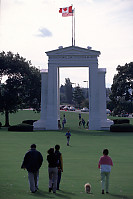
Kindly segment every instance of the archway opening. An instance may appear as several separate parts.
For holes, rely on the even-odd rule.
[[[61,126],[65,115],[66,119],[66,121],[69,121],[69,125],[73,125],[68,127],[70,128],[74,125],[72,121],[72,124],[69,117],[70,111],[72,115],[73,114],[74,114],[73,116],[78,118],[79,113],[81,115],[81,119],[79,121],[79,123],[82,124],[82,119],[84,119],[86,128],[88,128],[89,120],[89,67],[72,67],[68,66],[70,67],[59,67],[59,75],[60,85],[59,83],[60,91],[60,108],[61,112],[59,114],[59,119]],[[66,93],[64,93],[65,91],[65,86],[66,82],[65,79],[68,79],[69,77],[70,82],[72,85],[72,94],[77,86],[79,86],[83,93],[84,99],[83,99],[81,104],[80,107],[75,103],[74,104],[73,98],[71,102],[67,101],[63,101],[65,97]],[[81,110],[85,110],[87,112],[81,112]],[[83,114],[86,113],[85,115]],[[76,124],[77,126],[77,123]],[[81,121],[81,123],[80,122]]]
[[[79,84],[80,87],[85,88],[87,87],[86,84],[87,86],[87,82],[83,82],[86,81],[88,81],[88,86],[89,88],[89,68],[87,67],[61,67],[59,68],[60,72],[59,70],[60,76],[60,87],[62,84],[63,86],[65,82],[65,78],[69,78],[72,83],[74,83],[73,86],[77,86]]]

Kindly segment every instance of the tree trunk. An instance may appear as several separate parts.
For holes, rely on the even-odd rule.
[[[5,127],[9,127],[10,126],[9,123],[9,112],[7,111],[5,111]]]

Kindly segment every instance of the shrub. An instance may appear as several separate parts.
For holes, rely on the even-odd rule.
[[[129,125],[130,121],[129,119],[116,119],[112,121],[115,123],[113,124],[121,124],[128,123]]]
[[[15,126],[10,126],[8,129],[8,131],[21,131],[28,132],[26,131],[30,132],[28,131],[33,131],[33,126],[28,124],[25,124],[21,123],[23,124],[13,125]]]
[[[131,124],[123,123],[125,124],[114,124],[110,126],[110,131],[113,132],[133,132],[133,125]]]
[[[25,120],[23,121],[21,122],[25,124],[33,125],[34,122],[38,120]]]

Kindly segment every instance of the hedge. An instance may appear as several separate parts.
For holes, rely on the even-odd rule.
[[[129,125],[130,121],[129,119],[116,119],[112,121],[115,123],[113,124],[121,124],[128,123]]]
[[[34,125],[32,124],[38,120],[25,120],[21,122],[25,124]]]
[[[131,124],[126,123],[122,124],[114,124],[110,126],[110,131],[113,132],[133,132],[133,125]]]
[[[28,124],[25,124],[21,123],[23,124],[13,125],[15,126],[10,126],[8,129],[8,131],[21,131],[28,132],[33,131],[33,126]]]

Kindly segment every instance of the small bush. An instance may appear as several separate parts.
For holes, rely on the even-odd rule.
[[[38,120],[25,120],[21,123],[32,125],[33,125],[34,122]]]
[[[29,131],[27,132],[33,131],[33,126],[28,124],[17,124],[19,125],[10,126],[8,129],[8,131],[22,131],[26,132]]]
[[[130,121],[129,119],[116,119],[112,121],[115,123],[113,124],[123,124],[128,123],[129,125]]]
[[[110,126],[110,131],[113,132],[133,132],[133,125],[124,123],[125,124],[114,124]]]

